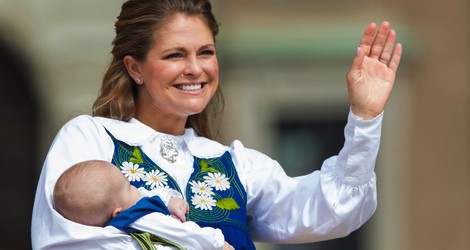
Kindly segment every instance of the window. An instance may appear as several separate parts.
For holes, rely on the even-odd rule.
[[[322,120],[318,119],[312,120],[287,120],[279,119],[276,125],[276,153],[275,157],[282,165],[289,176],[295,176],[304,175],[320,169],[322,162],[333,155],[337,155],[344,143],[344,137],[343,132],[346,120],[346,116],[341,115],[338,119]],[[276,249],[289,250],[354,250],[364,249],[361,246],[361,239],[366,229],[363,227],[344,238],[315,243],[288,245],[278,245]]]

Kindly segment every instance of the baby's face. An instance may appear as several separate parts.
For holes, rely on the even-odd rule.
[[[116,191],[115,195],[119,198],[118,202],[119,207],[122,207],[123,210],[127,209],[135,204],[141,197],[141,195],[137,188],[130,184],[127,178],[114,166],[110,174],[110,181],[112,181],[113,188],[112,189]]]

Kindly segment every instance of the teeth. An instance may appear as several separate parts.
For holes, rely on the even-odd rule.
[[[181,89],[185,91],[192,91],[201,89],[201,84],[195,84],[191,85],[181,85],[180,88]]]

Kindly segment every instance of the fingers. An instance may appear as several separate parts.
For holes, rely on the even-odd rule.
[[[385,64],[391,69],[395,72],[398,68],[401,59],[401,55],[402,49],[401,44],[395,45],[397,35],[395,30],[391,28],[390,22],[384,21],[377,30],[376,24],[374,23],[369,24],[366,28],[362,39],[359,46],[358,55],[356,58],[357,62],[362,62],[362,55],[359,54],[359,50],[361,50],[364,56],[374,59],[376,59]],[[356,63],[357,67],[361,63]]]
[[[374,23],[370,23],[366,28],[363,35],[361,42],[360,40],[359,48],[363,51],[365,55],[369,55],[372,45],[376,31],[376,24]]]
[[[186,215],[189,211],[189,207],[187,203],[185,202],[181,202],[180,204],[173,206],[172,213],[172,217],[182,222],[185,222],[186,220]]]
[[[377,33],[376,27],[377,28],[375,23],[371,23],[367,26],[365,30],[361,41],[360,42],[359,47],[361,48],[365,55],[375,59],[379,59],[385,50],[387,53],[383,56],[390,56],[393,48],[393,44],[395,41],[396,36],[396,32],[390,29],[390,22],[384,21],[380,26]]]
[[[171,217],[181,222],[184,222],[182,221],[181,220],[178,216],[177,214],[172,214]]]
[[[389,33],[383,49],[381,52],[379,59],[382,62],[387,64],[390,62],[392,55],[395,43],[396,36],[396,32],[392,29]]]
[[[171,215],[171,216],[176,219],[182,222],[185,222],[186,220],[185,213],[183,211],[177,210],[179,211],[174,211],[176,212]]]
[[[389,68],[394,72],[397,72],[397,70],[399,66],[401,59],[402,51],[402,47],[401,43],[398,43],[395,47],[392,57],[389,64]]]
[[[179,213],[178,211],[178,216],[182,222],[185,222],[186,220],[186,215],[189,211],[189,207],[186,202],[180,207]]]
[[[385,21],[381,24],[373,42],[371,46],[371,51],[370,49],[369,57],[375,59],[379,59],[383,51],[389,36],[390,27],[390,23],[389,23]],[[394,39],[393,37],[393,41],[394,43]],[[392,45],[393,47],[393,42]]]

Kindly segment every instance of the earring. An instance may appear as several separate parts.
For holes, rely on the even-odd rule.
[[[141,80],[139,79],[137,79],[135,80],[137,84],[140,84],[141,82]]]

